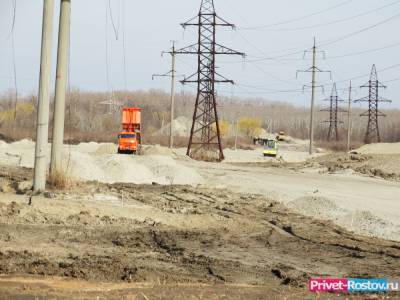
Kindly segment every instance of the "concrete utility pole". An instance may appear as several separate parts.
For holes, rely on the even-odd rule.
[[[297,71],[297,73],[302,72],[311,72],[312,74],[312,79],[311,86],[312,92],[311,97],[310,118],[310,124],[309,137],[310,141],[309,148],[309,154],[311,155],[313,154],[314,132],[314,125],[315,103],[315,91],[318,86],[316,86],[316,73],[319,72],[329,72],[330,74],[330,71],[323,71],[319,69],[316,65],[317,52],[316,41],[315,36],[314,39],[314,43],[312,48],[311,51],[309,50],[305,51],[304,58],[307,52],[313,52],[312,53],[312,67],[304,71]],[[303,90],[305,86],[304,85]]]
[[[348,108],[347,125],[348,123],[347,138],[347,151],[349,152],[351,149],[351,132],[352,128],[351,119],[351,112],[352,94],[352,82],[350,81],[349,91]]]
[[[314,45],[312,49],[313,55],[312,76],[312,90],[311,101],[310,122],[310,132],[309,137],[310,135],[309,154],[312,155],[313,153],[314,133],[314,126],[315,100],[315,96],[316,76],[316,48],[315,37],[314,40]]]
[[[50,172],[51,176],[57,176],[57,173],[61,171],[62,165],[62,149],[64,138],[65,107],[66,91],[67,86],[69,53],[70,31],[71,0],[61,0],[58,45],[57,68],[56,75],[55,100],[53,130]]]
[[[172,59],[171,80],[171,94],[170,115],[170,135],[169,148],[173,149],[173,123],[174,119],[175,101],[175,96],[176,76],[176,69],[175,67],[176,61],[175,44],[173,41],[173,45],[171,53]]]
[[[235,123],[235,137],[234,148],[235,152],[237,150],[238,134],[238,129],[239,125],[238,125],[239,123],[238,118]]]
[[[171,77],[171,90],[170,101],[171,99],[170,106],[170,113],[169,144],[169,148],[173,149],[173,126],[175,107],[175,100],[176,78],[176,56],[175,45],[175,41],[172,41],[172,46],[171,51],[167,52],[162,52],[164,53],[162,54],[167,53],[171,54],[172,60],[172,66],[170,71],[165,74],[153,74],[152,77],[153,81],[155,77]],[[163,125],[162,128],[163,130]]]
[[[48,139],[49,106],[50,91],[51,71],[52,34],[54,9],[54,0],[44,0],[43,11],[42,36],[41,57],[40,75],[37,120],[35,156],[35,162],[33,187],[35,192],[40,192],[45,190],[46,180],[46,164],[47,166],[46,150]]]

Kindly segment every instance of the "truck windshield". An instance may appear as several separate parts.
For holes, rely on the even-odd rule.
[[[119,138],[136,138],[136,134],[121,134],[120,133]]]
[[[275,141],[271,140],[269,142],[268,140],[265,144],[265,148],[275,148]]]

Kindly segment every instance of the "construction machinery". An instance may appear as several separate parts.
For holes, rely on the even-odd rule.
[[[118,138],[118,154],[140,154],[141,150],[142,141],[141,132],[141,108],[123,108],[122,113],[122,132],[119,133]]]
[[[278,141],[286,141],[286,133],[283,131],[281,131],[277,134],[276,139]]]
[[[263,153],[264,157],[270,156],[271,157],[277,157],[278,153],[278,144],[276,140],[266,140],[264,143],[264,148]]]

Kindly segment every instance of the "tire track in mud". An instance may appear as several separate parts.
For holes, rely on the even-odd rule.
[[[361,276],[398,277],[400,268],[400,243],[357,236],[329,222],[319,221],[293,213],[284,206],[263,197],[232,193],[222,190],[201,189],[184,186],[140,186],[124,184],[105,185],[94,183],[80,185],[69,191],[70,206],[77,205],[76,213],[64,215],[50,215],[38,200],[33,207],[23,203],[0,203],[0,274],[29,274],[70,277],[88,280],[123,281],[131,282],[164,280],[168,282],[228,283],[263,285],[287,285],[297,288],[304,287],[309,276]],[[138,216],[132,218],[109,215],[99,215],[99,205],[95,202],[86,203],[83,211],[79,199],[86,199],[89,193],[101,193],[118,197],[123,193],[126,204],[139,202],[170,220],[176,217],[184,217],[190,223],[190,227],[160,221],[156,222],[139,221]],[[50,204],[55,207],[65,203],[65,195],[61,191],[56,193]],[[211,219],[213,223],[195,223],[202,217]]]

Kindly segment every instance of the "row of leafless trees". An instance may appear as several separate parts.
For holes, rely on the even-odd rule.
[[[120,114],[117,110],[110,114],[109,107],[102,103],[110,97],[107,93],[99,92],[85,92],[75,89],[68,95],[66,117],[66,139],[72,142],[87,141],[111,142],[116,140],[116,133],[120,128]],[[251,118],[260,120],[263,128],[267,131],[273,133],[283,131],[296,138],[307,139],[309,130],[309,109],[288,104],[254,99],[229,98],[219,97],[219,111],[220,119],[227,123],[234,124],[239,118]],[[152,90],[148,91],[115,92],[114,99],[126,106],[137,106],[143,108],[143,120],[144,136],[149,140],[154,140],[154,135],[169,122],[169,94],[159,90]],[[20,99],[15,113],[14,93],[10,92],[0,95],[0,134],[11,139],[34,138],[36,102],[36,96],[26,96]],[[395,142],[400,141],[400,109],[385,110],[387,117],[381,119],[380,126],[383,142]],[[176,116],[192,117],[195,97],[191,94],[182,92],[176,96]],[[353,112],[353,126],[352,139],[357,142],[362,142],[364,138],[367,120],[358,116],[365,110],[357,107]],[[323,141],[327,134],[327,123],[323,122],[329,118],[326,112],[318,112],[316,119],[316,138]],[[347,127],[346,121],[348,117],[343,112],[339,118],[345,122],[340,125],[341,139],[345,138]]]

